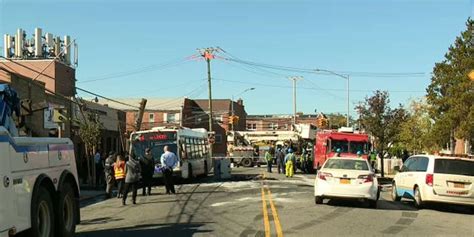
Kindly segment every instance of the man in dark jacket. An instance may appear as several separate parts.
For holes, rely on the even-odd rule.
[[[126,205],[126,201],[128,194],[129,191],[132,190],[132,200],[133,204],[136,204],[137,190],[137,185],[140,179],[141,169],[140,163],[139,162],[133,154],[128,162],[126,162],[125,169],[126,176],[125,177],[125,189],[123,194],[122,205]]]
[[[276,152],[275,155],[277,166],[278,173],[285,173],[285,167],[284,160],[285,156],[284,152],[283,152],[281,147],[278,147]]]
[[[154,159],[152,155],[150,147],[145,150],[145,156],[140,160],[142,171],[143,190],[142,193],[143,196],[147,195],[151,195],[151,189],[153,180],[154,168]]]
[[[114,185],[114,165],[115,161],[114,156],[115,153],[112,151],[110,151],[108,156],[105,161],[104,170],[106,185],[106,197],[109,198],[112,196],[112,189]]]

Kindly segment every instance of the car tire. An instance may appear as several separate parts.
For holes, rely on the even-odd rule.
[[[315,204],[323,204],[323,198],[320,196],[315,196]]]
[[[392,189],[391,196],[392,200],[398,202],[402,199],[400,198],[402,197],[398,196],[397,188],[395,183],[392,184]]]
[[[370,200],[369,198],[368,203],[370,208],[376,209],[377,207],[377,200]]]
[[[422,209],[425,205],[421,197],[421,195],[418,185],[416,188],[415,186],[414,193],[414,204],[416,208],[421,209]]]
[[[57,221],[56,226],[56,236],[73,237],[75,234],[78,213],[76,213],[78,209],[73,187],[70,183],[65,183],[58,192],[59,196],[57,211],[56,218]]]
[[[28,232],[26,236],[33,237],[54,236],[55,226],[55,222],[53,204],[51,193],[45,187],[41,186],[34,194],[31,205],[31,228]]]
[[[252,165],[252,160],[249,158],[243,158],[241,162],[242,166],[247,167],[251,167]]]

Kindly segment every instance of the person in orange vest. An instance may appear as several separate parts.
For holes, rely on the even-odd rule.
[[[118,188],[118,191],[117,198],[121,198],[123,194],[123,189],[125,178],[125,162],[124,158],[120,155],[118,155],[117,158],[117,160],[114,166],[114,170],[115,178]]]

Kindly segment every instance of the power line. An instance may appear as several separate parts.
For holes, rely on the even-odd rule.
[[[223,81],[234,83],[244,84],[249,85],[253,85],[269,87],[276,88],[290,89],[293,87],[289,86],[284,86],[268,84],[251,82],[247,82],[232,80],[217,78],[213,78],[214,80]],[[328,88],[324,88],[318,87],[320,88],[308,87],[297,87],[300,89],[312,90],[321,91],[346,91],[346,89]],[[391,93],[423,93],[426,91],[422,91],[396,90],[385,90]],[[354,92],[372,92],[375,90],[356,90],[352,89],[349,91]]]
[[[332,74],[322,72],[318,72],[314,69],[294,67],[285,66],[254,62],[246,60],[243,60],[237,57],[233,56],[229,53],[223,50],[222,51],[231,57],[222,57],[222,59],[234,62],[251,66],[261,67],[276,70],[293,72],[306,73],[326,75],[330,75]],[[429,73],[421,72],[362,72],[348,71],[344,71],[330,70],[339,73],[346,74],[350,74],[351,77],[424,77],[430,74]]]
[[[160,64],[151,65],[139,68],[133,69],[129,71],[113,73],[102,76],[97,78],[93,78],[89,80],[79,81],[77,82],[80,83],[88,83],[98,81],[108,80],[113,79],[130,76],[131,75],[143,73],[153,71],[159,70],[163,70],[168,68],[173,67],[189,62],[195,55],[192,55],[187,57]]]
[[[81,88],[77,87],[76,88],[76,89],[92,95],[105,99],[109,101],[110,101],[123,105],[139,109],[139,107],[137,106],[132,105],[115,100],[98,94]]]

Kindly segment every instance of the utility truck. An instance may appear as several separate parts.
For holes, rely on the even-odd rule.
[[[275,149],[279,147],[285,148],[292,147],[298,157],[296,166],[300,169],[306,172],[312,172],[312,165],[309,171],[302,162],[310,160],[312,164],[312,149],[316,132],[316,128],[309,124],[295,124],[292,131],[278,131],[274,130],[258,131],[233,131],[228,133],[227,142],[228,140],[228,148],[227,157],[230,158],[231,162],[246,167],[250,167],[266,163],[264,157],[267,150],[273,155]]]
[[[65,237],[74,236],[76,225],[80,220],[78,175],[75,160],[73,142],[67,138],[20,137],[14,121],[13,116],[20,117],[20,101],[18,95],[10,86],[0,84],[0,200],[0,237],[14,236],[18,233],[23,233],[29,237],[49,237],[54,236]]]
[[[367,159],[370,148],[369,138],[367,134],[356,131],[352,128],[348,127],[343,127],[337,130],[319,130],[316,134],[316,138],[314,146],[314,164],[313,162],[314,169],[320,169],[326,160],[337,155],[338,149],[341,157],[357,157],[357,152],[361,153],[362,158]]]

